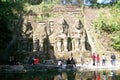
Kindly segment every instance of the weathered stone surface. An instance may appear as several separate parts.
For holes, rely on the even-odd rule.
[[[33,51],[37,53],[49,53],[45,55],[49,55],[49,58],[54,59],[52,58],[59,59],[65,59],[73,57],[75,58],[76,62],[80,62],[79,60],[81,52],[88,50],[87,48],[86,50],[87,44],[87,37],[85,28],[83,24],[83,17],[82,8],[81,8],[77,6],[67,5],[68,6],[61,6],[53,7],[53,11],[51,12],[53,15],[54,16],[44,21],[39,22],[32,20],[31,19],[35,17],[34,15],[26,16],[26,19],[24,19],[22,30],[22,36],[25,36],[23,37],[28,38],[27,34],[30,33],[30,36],[32,33],[32,37],[29,38],[32,38],[33,46]],[[30,31],[29,26],[25,26],[29,23],[31,27],[31,29]],[[71,55],[71,51],[73,55],[72,57]],[[58,10],[58,11],[56,10],[57,8]],[[29,47],[26,45],[25,45],[25,46]],[[65,9],[63,8],[65,7]],[[60,9],[60,13],[59,11]],[[31,30],[31,34],[30,32]],[[63,11],[64,10],[66,11]]]

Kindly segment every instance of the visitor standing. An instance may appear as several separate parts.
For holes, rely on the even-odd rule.
[[[114,53],[112,53],[111,56],[111,64],[115,66],[115,61],[116,57]]]
[[[71,64],[71,61],[69,57],[66,61],[66,68],[73,67]]]
[[[76,67],[76,64],[74,59],[73,58],[72,56],[71,60],[71,64],[75,67]]]
[[[95,66],[95,57],[96,59],[95,53],[93,53],[92,58],[93,62],[93,66]]]
[[[39,61],[40,61],[38,57],[35,57],[34,62],[35,65],[39,63]]]
[[[61,59],[59,60],[57,65],[59,66],[57,67],[62,67],[62,63]]]
[[[100,57],[98,53],[96,57],[97,66],[100,66]]]
[[[106,57],[104,53],[102,55],[102,65],[104,66],[106,63]]]
[[[70,58],[68,58],[66,62],[67,65],[71,64]]]

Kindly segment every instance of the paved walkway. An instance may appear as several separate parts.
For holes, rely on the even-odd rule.
[[[111,65],[111,63],[110,62],[106,62],[106,65],[103,66],[101,62],[99,66],[96,65],[94,66],[93,67],[92,62],[89,64],[80,65],[82,64],[76,64],[78,70],[105,70],[103,69],[108,70],[119,70],[120,68],[120,61],[116,61],[116,65],[115,66]]]

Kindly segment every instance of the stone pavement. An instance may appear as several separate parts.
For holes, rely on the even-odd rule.
[[[85,70],[90,70],[88,71],[93,70],[119,70],[120,68],[120,61],[116,61],[116,65],[115,66],[111,65],[112,64],[108,61],[107,60],[106,65],[103,66],[101,62],[99,66],[95,65],[94,67],[92,64],[92,60],[90,64],[86,64],[82,65],[80,64],[76,64],[77,68],[78,71]]]

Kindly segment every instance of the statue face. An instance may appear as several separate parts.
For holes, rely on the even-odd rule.
[[[80,22],[80,20],[76,20],[75,25],[76,23],[75,28],[80,29],[81,29]]]
[[[60,33],[64,33],[64,27],[65,27],[64,23],[64,19],[62,19],[59,24],[60,26]]]

